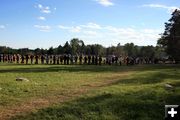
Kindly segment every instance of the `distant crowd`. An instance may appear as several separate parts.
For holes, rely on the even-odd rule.
[[[100,65],[104,64],[113,65],[113,64],[118,65],[127,64],[125,65],[143,64],[156,64],[160,62],[160,60],[159,59],[149,58],[143,58],[139,57],[135,58],[126,56],[127,57],[120,57],[112,55],[107,55],[109,56],[104,57],[97,55],[72,55],[68,54],[60,55],[31,55],[9,54],[0,54],[0,62],[7,63],[27,64],[62,64],[66,65],[73,64],[78,64],[83,65],[81,64],[94,65]],[[161,61],[164,62],[166,61]]]

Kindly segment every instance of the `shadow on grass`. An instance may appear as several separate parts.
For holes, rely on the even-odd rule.
[[[164,118],[164,102],[162,102],[167,100],[165,99],[171,99],[171,96],[164,97],[164,95],[162,94],[156,94],[156,92],[154,92],[150,91],[146,93],[144,91],[140,91],[138,92],[130,93],[126,95],[127,94],[110,94],[106,93],[96,96],[88,98],[82,98],[73,102],[69,103],[67,103],[63,106],[61,105],[40,110],[38,112],[29,114],[24,116],[17,116],[12,120],[36,120],[34,119],[41,120],[58,120],[77,120],[81,119],[84,120],[136,120],[160,120]],[[176,96],[176,98],[173,102],[172,100],[171,103],[176,103],[177,105],[177,101],[180,101],[180,96]],[[162,96],[157,96],[160,95]]]
[[[120,79],[120,80],[114,83],[111,84],[131,84],[135,85],[135,84],[139,85],[137,84],[152,84],[159,83],[163,82],[168,79],[171,80],[180,80],[180,74],[175,73],[177,72],[171,72],[163,71],[161,72],[147,73],[143,75],[134,75],[133,77],[124,79]]]
[[[89,72],[110,72],[127,71],[140,71],[149,70],[162,69],[166,69],[170,68],[178,69],[180,66],[170,65],[144,65],[126,66],[104,66],[86,65],[15,65],[7,64],[8,68],[2,69],[0,69],[0,73],[9,73],[7,72],[16,73],[20,73],[41,72],[57,72],[61,71],[74,72],[82,72],[80,71]],[[14,67],[19,66],[16,68]],[[12,65],[12,69],[11,67]]]
[[[75,65],[77,66],[73,65],[74,66],[70,65],[62,65],[56,66],[58,65],[47,66],[45,65],[43,66],[38,67],[34,66],[30,66],[26,67],[26,66],[20,68],[16,68],[8,69],[0,70],[0,73],[5,73],[9,72],[18,73],[22,73],[37,72],[35,73],[40,72],[57,72],[61,71],[74,72],[82,72],[80,71],[89,72],[98,72],[113,71],[119,71],[118,65],[118,67],[104,66],[96,66],[80,65]],[[129,69],[131,69],[130,67]]]

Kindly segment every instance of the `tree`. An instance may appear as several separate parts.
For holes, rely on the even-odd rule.
[[[158,41],[158,45],[164,49],[167,54],[174,58],[176,62],[179,62],[180,60],[180,10],[176,10],[172,13],[172,17],[169,20],[169,22],[165,23],[165,28],[164,32],[161,36],[161,37]]]
[[[68,44],[68,40],[63,47],[65,55],[66,54],[71,54],[71,47],[69,43]]]
[[[93,54],[92,53],[91,45],[87,45],[85,48],[84,54],[85,53],[87,55]]]
[[[78,39],[79,38],[74,38],[70,41],[70,45],[72,50],[72,54],[74,55],[78,53],[80,53],[81,49],[79,48],[83,47],[81,46],[85,44],[84,43],[83,41]]]
[[[132,43],[128,43],[124,45],[124,50],[127,55],[132,57],[137,56],[138,52],[138,46],[137,46]]]
[[[141,46],[140,52],[140,56],[143,57],[153,58],[155,55],[155,48],[152,46],[143,46],[142,48]]]
[[[79,43],[80,48],[79,46],[78,51],[78,52],[82,54],[83,53],[85,53],[85,47],[86,47],[83,41],[84,40],[80,40]]]
[[[63,54],[63,48],[60,44],[57,48],[57,54]]]
[[[3,53],[8,54],[8,50],[6,46],[0,46],[0,54]]]
[[[123,48],[119,42],[116,47],[115,55],[120,56],[122,56],[124,52],[123,49]]]
[[[105,53],[104,47],[102,45],[98,44],[93,44],[95,45],[90,45],[91,50],[91,54],[94,55],[99,55],[103,56]]]
[[[47,50],[47,54],[50,55],[54,54],[54,50],[53,47],[51,47]]]

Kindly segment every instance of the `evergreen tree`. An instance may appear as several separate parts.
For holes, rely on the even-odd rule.
[[[180,60],[180,10],[176,10],[172,13],[172,17],[169,20],[169,22],[165,23],[165,30],[161,37],[158,41],[158,45],[164,48],[165,52],[169,55],[174,58],[176,62],[179,62]]]

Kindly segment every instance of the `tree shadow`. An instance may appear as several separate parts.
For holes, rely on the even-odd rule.
[[[55,119],[62,120],[74,120],[78,119],[87,120],[85,119],[92,120],[110,120],[108,119],[117,120],[121,119],[124,120],[155,120],[159,120],[164,118],[164,103],[160,101],[166,101],[166,99],[170,99],[170,97],[167,97],[159,96],[155,93],[151,92],[145,93],[147,94],[141,94],[145,92],[143,91],[137,91],[139,92],[134,92],[127,94],[114,94],[106,93],[92,97],[79,99],[70,103],[66,103],[64,106],[60,105],[55,107],[51,107],[40,110],[38,112],[29,114],[24,116],[17,116],[12,119],[15,120],[25,120],[23,119],[32,120],[36,120],[34,119],[42,120],[46,119],[57,120]],[[178,99],[175,99],[180,101],[180,96],[176,96],[177,98]],[[177,101],[173,101],[172,103],[176,103],[177,105]]]
[[[138,75],[138,74],[133,76],[133,77],[122,79],[121,79],[116,82],[112,83],[112,85],[121,84],[131,84],[135,85],[144,84],[152,84],[164,82],[167,79],[179,80],[180,78],[180,74],[178,74],[175,72],[171,72],[163,71],[163,72],[147,73],[143,75]]]
[[[0,69],[0,73],[32,73],[37,72],[35,73],[42,72],[57,72],[61,71],[74,72],[116,72],[125,71],[123,72],[130,71],[142,71],[149,70],[164,69],[173,68],[175,69],[179,67],[174,65],[170,66],[166,66],[154,65],[150,66],[146,65],[126,66],[105,66],[87,65],[17,65],[19,67],[15,68],[16,64],[15,66],[14,64],[12,68],[11,69],[11,65],[7,65],[10,67],[5,69]]]
[[[1,68],[0,73],[5,73],[9,72],[14,73],[21,73],[38,72],[56,72],[60,71],[75,72],[104,72],[113,71],[111,72],[124,71],[131,71],[136,70],[132,67],[128,67],[124,66],[123,67],[119,66],[103,66],[87,65],[58,65],[60,66],[55,65],[47,66],[48,65],[41,66],[37,66],[34,65],[30,66],[25,66],[18,68],[20,67],[16,68],[2,69]]]

